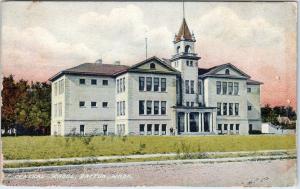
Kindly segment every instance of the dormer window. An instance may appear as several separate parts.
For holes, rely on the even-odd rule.
[[[230,73],[229,69],[226,69],[225,72],[226,75],[230,75]]]
[[[153,63],[150,64],[150,69],[155,69],[155,64]]]

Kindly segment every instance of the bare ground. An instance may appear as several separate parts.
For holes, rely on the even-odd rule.
[[[296,184],[296,159],[288,160],[253,161],[239,162],[213,163],[174,164],[170,165],[143,165],[127,167],[95,168],[90,169],[82,168],[71,170],[66,170],[54,172],[38,172],[11,174],[6,174],[2,184],[12,186],[61,186],[292,186]]]

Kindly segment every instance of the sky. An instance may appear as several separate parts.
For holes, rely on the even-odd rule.
[[[145,38],[148,38],[148,57],[170,58],[173,54],[173,43],[174,35],[178,32],[183,16],[181,2],[4,2],[2,6],[2,29],[1,60],[4,77],[12,73],[18,79],[23,79],[37,81],[46,81],[53,75],[62,70],[87,62],[94,62],[98,59],[102,59],[103,63],[110,64],[119,61],[126,65],[132,65],[145,59]],[[279,105],[287,105],[296,106],[296,58],[297,4],[292,2],[185,2],[185,18],[190,29],[195,35],[197,41],[195,47],[200,58],[199,67],[206,68],[230,62],[252,77],[250,78],[264,83],[261,87],[261,106],[268,104],[272,106]]]

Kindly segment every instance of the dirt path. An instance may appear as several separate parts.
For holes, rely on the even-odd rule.
[[[49,186],[53,185],[66,186],[293,186],[296,182],[296,159],[290,160],[255,161],[239,162],[215,163],[201,164],[203,163],[189,164],[159,165],[147,165],[127,167],[121,167],[94,169],[85,169],[67,170],[56,172],[22,173],[18,174],[6,174],[3,183],[5,185],[15,186],[19,185],[34,186]]]

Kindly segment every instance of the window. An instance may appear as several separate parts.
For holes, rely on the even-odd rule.
[[[162,135],[166,135],[166,127],[167,125],[166,124],[162,124]]]
[[[155,69],[155,64],[153,63],[150,64],[150,69]]]
[[[233,131],[234,124],[230,124],[230,130]]]
[[[239,103],[235,103],[235,115],[239,115]]]
[[[154,78],[154,91],[159,91],[159,78]]]
[[[186,94],[189,94],[189,80],[185,80],[185,90]]]
[[[239,133],[239,124],[236,124],[236,132]]]
[[[190,47],[191,46],[187,45],[185,47],[185,53],[190,53]]]
[[[144,91],[145,87],[145,78],[143,77],[139,77],[139,89],[140,91]]]
[[[190,102],[188,100],[186,103],[187,108],[188,107],[190,106]]]
[[[250,135],[253,130],[253,128],[252,124],[249,124],[249,133]]]
[[[62,103],[59,103],[58,106],[58,116],[62,116]]]
[[[190,61],[190,66],[193,67],[193,61]]]
[[[161,101],[161,115],[165,115],[166,113],[166,101]]]
[[[202,93],[202,85],[201,81],[198,81],[198,90],[200,96]]]
[[[102,102],[102,107],[106,108],[107,106],[108,108],[108,102]]]
[[[144,106],[145,101],[141,100],[139,102],[139,113],[140,115],[144,115],[145,112],[144,111],[145,107]]]
[[[233,115],[233,103],[229,103],[229,115]]]
[[[123,115],[125,115],[125,101],[123,101],[123,107],[122,112],[123,110]]]
[[[91,102],[91,107],[96,107],[97,105],[97,103],[95,102]]]
[[[155,124],[154,127],[154,135],[159,135],[159,124]]]
[[[84,125],[80,125],[80,135],[84,135],[84,128],[85,126]]]
[[[117,116],[121,115],[120,114],[120,104],[121,103],[117,102]]]
[[[250,93],[251,93],[251,88],[247,88],[247,92]]]
[[[239,93],[239,83],[238,82],[234,82],[234,95],[238,95]]]
[[[121,80],[117,79],[117,93],[121,92],[120,91],[120,84],[119,86],[120,81]]]
[[[161,92],[165,92],[166,90],[166,78],[161,78]]]
[[[122,109],[123,111],[123,105],[122,100],[120,103],[119,101],[120,105],[120,108],[119,106],[120,110],[120,116],[124,115],[123,114]]]
[[[228,82],[228,94],[231,95],[233,94],[233,83],[232,82]]]
[[[159,101],[154,101],[154,114],[157,115],[159,114]]]
[[[79,79],[79,83],[83,85],[85,84],[85,79]]]
[[[119,92],[123,92],[122,91],[123,80],[121,79],[118,80],[120,81],[119,88]]]
[[[140,124],[139,127],[140,135],[144,135],[145,127],[145,125],[144,124]]]
[[[125,92],[125,78],[123,78],[123,92]]]
[[[252,110],[252,106],[248,106],[248,111],[251,111]]]
[[[151,77],[147,77],[146,80],[146,89],[147,91],[151,91],[152,89],[152,78]]]
[[[194,94],[194,81],[192,79],[190,82],[191,94]]]
[[[97,85],[97,80],[95,79],[91,79],[91,85]]]
[[[230,73],[229,69],[226,69],[225,72],[226,75],[230,75]]]
[[[147,115],[153,114],[152,113],[152,101],[147,101]]]
[[[147,135],[152,135],[152,124],[147,124]]]
[[[186,66],[189,66],[189,61],[186,61]]]
[[[221,94],[221,83],[222,82],[218,81],[216,83],[216,90],[217,94]]]
[[[227,82],[222,82],[223,94],[224,95],[228,94],[227,93]]]
[[[191,102],[191,107],[194,107],[194,102]]]
[[[218,124],[218,130],[222,130],[222,124]]]
[[[58,92],[58,86],[57,82],[55,83],[54,84],[54,95],[57,96]]]
[[[64,80],[60,80],[58,84],[58,94],[63,94],[64,92]]]
[[[180,46],[177,46],[176,50],[177,54],[179,54],[180,48]]]
[[[221,115],[221,106],[222,104],[221,103],[217,103],[217,115]]]
[[[227,103],[223,103],[223,115],[227,115]]]
[[[228,127],[227,129],[228,124],[224,124],[224,130],[226,130],[227,132]]]
[[[107,125],[105,123],[103,126],[103,131],[104,135],[107,135]]]
[[[103,85],[107,86],[108,84],[108,80],[103,80],[102,83]]]
[[[84,101],[80,101],[79,103],[79,107],[85,107],[85,102]]]

